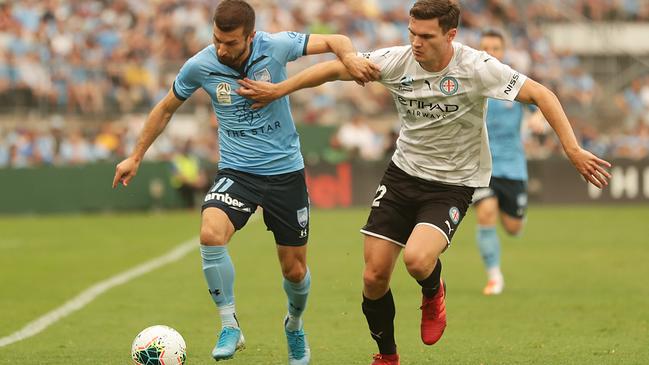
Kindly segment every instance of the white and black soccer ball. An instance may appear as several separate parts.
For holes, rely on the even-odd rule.
[[[184,365],[186,358],[186,345],[184,340],[180,333],[170,327],[162,325],[156,325],[147,328],[140,332],[135,338],[133,342],[131,355],[135,364],[140,365]]]

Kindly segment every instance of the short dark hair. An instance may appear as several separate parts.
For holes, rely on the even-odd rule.
[[[242,0],[222,0],[217,6],[213,18],[214,25],[222,31],[229,32],[242,27],[245,35],[249,35],[254,30],[255,24],[255,12],[251,5]]]
[[[412,17],[419,20],[428,20],[437,18],[440,26],[445,34],[447,32],[453,28],[457,28],[459,24],[460,10],[459,4],[453,0],[418,0],[412,7],[409,14]]]
[[[488,37],[490,37],[499,38],[504,45],[505,41],[504,33],[499,30],[491,28],[487,28],[489,29],[484,29],[481,33],[481,38]]]

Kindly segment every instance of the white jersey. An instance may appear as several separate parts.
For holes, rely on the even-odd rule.
[[[448,184],[475,187],[488,186],[491,174],[491,158],[485,119],[487,97],[510,101],[514,99],[525,81],[526,77],[484,52],[453,42],[454,54],[448,66],[440,72],[429,72],[423,69],[415,59],[409,46],[394,47],[377,50],[362,55],[381,67],[381,83],[388,88],[394,99],[402,126],[392,160],[401,169],[412,176]]]

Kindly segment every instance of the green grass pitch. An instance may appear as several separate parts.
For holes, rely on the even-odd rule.
[[[403,364],[649,364],[649,206],[600,207],[533,207],[529,210],[528,223],[521,238],[503,238],[503,270],[507,281],[504,294],[495,298],[480,295],[485,278],[475,243],[475,216],[469,215],[462,224],[451,248],[443,255],[444,275],[448,284],[448,327],[442,340],[432,348],[422,344],[418,335],[420,294],[416,282],[409,278],[402,263],[398,263],[392,285],[397,308],[396,335]],[[93,284],[162,254],[198,233],[199,217],[197,211],[176,213],[72,216],[0,217],[0,337],[7,336],[34,319],[59,306]],[[141,329],[154,324],[166,324],[179,330],[188,344],[188,365],[213,364],[210,353],[217,334],[218,318],[204,283],[197,249],[183,259],[110,290],[79,311],[68,316],[35,336],[0,349],[0,364],[129,364],[131,341]],[[305,321],[312,352],[312,364],[369,364],[375,349],[360,309],[362,258],[362,239],[358,229],[365,221],[367,210],[313,211],[309,260],[314,282]],[[235,236],[230,248],[235,265],[238,316],[247,339],[247,348],[223,365],[252,364],[286,364],[286,346],[281,323],[286,309],[279,267],[271,236],[259,218]]]

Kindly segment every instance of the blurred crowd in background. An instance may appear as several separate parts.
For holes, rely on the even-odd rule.
[[[130,152],[137,134],[150,108],[167,93],[182,63],[211,42],[214,1],[143,0],[87,1],[51,0],[0,1],[0,167],[23,167],[53,164],[80,164],[120,158]],[[601,156],[639,159],[649,157],[649,71],[610,94],[578,55],[554,50],[540,27],[549,22],[585,21],[590,22],[649,22],[649,0],[461,0],[462,16],[458,41],[477,47],[481,30],[488,28],[503,29],[507,35],[508,50],[505,62],[554,90],[561,100],[583,144]],[[378,160],[390,153],[398,126],[391,97],[376,82],[362,89],[353,83],[331,83],[315,89],[301,91],[290,97],[296,124],[336,126],[322,155],[325,160],[338,161],[354,157]],[[308,0],[308,6],[297,0],[251,0],[257,12],[257,29],[272,32],[290,30],[311,33],[341,33],[349,36],[359,51],[406,44],[408,11],[413,1],[384,0]],[[146,158],[167,159],[185,148],[189,139],[193,154],[210,163],[218,161],[217,124],[206,94],[198,91],[179,112],[200,126],[195,136],[179,130],[164,134]],[[561,152],[548,126],[545,130],[525,130],[525,144],[530,158],[545,158]],[[332,56],[309,56],[290,64],[290,74]],[[598,109],[603,98],[611,100],[607,114]]]

